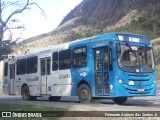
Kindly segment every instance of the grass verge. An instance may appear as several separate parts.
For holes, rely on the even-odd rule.
[[[156,66],[157,74],[157,80],[160,80],[160,65],[158,65]]]
[[[13,104],[15,105],[11,104],[13,105],[5,104],[1,104],[0,102],[0,111],[64,111],[64,109],[51,107],[36,106],[30,105],[19,105]]]
[[[32,105],[23,105],[11,104],[13,105],[9,104],[4,104],[0,103],[0,111],[1,111],[5,112],[3,111],[10,112],[8,111],[16,112],[17,112],[17,111],[21,113],[21,112],[25,112],[27,111],[33,113],[37,111],[41,112],[41,111],[45,112],[46,111],[64,111],[64,109],[51,107],[36,106]],[[54,118],[52,117],[47,117],[49,118],[45,117],[40,118],[30,117],[32,118],[24,117],[14,117],[10,118],[0,118],[0,120],[29,120],[27,119],[32,120],[51,120]]]

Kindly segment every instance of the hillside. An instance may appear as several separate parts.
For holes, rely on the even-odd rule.
[[[147,17],[153,16],[152,17],[156,16],[160,16],[160,9],[159,4],[160,6],[160,1],[158,0],[83,0],[83,2],[73,9],[62,21],[57,29],[58,29],[62,32],[82,25],[82,26],[86,26],[102,30],[106,29],[107,27],[114,26],[118,23],[120,24],[120,26],[130,22],[133,20],[137,20],[140,16]]]
[[[80,4],[75,7],[69,14],[65,16],[58,27],[52,31],[35,37],[33,37],[24,41],[20,44],[16,45],[14,48],[16,54],[24,53],[31,50],[52,45],[60,44],[66,42],[72,41],[74,40],[92,36],[95,35],[107,32],[116,31],[123,31],[136,33],[148,36],[150,39],[154,39],[160,36],[160,0],[83,0]]]
[[[72,10],[69,14],[65,16],[58,27],[52,31],[51,32],[36,36],[25,40],[21,43],[13,46],[14,52],[12,55],[18,55],[23,54],[29,51],[48,46],[60,44],[87,37],[107,32],[116,31],[123,31],[136,33],[148,36],[151,40],[156,39],[152,41],[154,45],[155,56],[156,56],[155,60],[157,64],[160,64],[160,37],[160,0],[83,0],[83,2],[81,3]],[[0,65],[1,69],[2,65]],[[0,76],[1,78],[1,73]]]

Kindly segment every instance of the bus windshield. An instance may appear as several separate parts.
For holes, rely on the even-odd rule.
[[[153,52],[151,47],[141,46],[131,46],[128,44],[123,45],[117,44],[117,50],[118,64],[120,68],[124,71],[131,72],[154,72],[152,71],[156,68],[154,68],[154,63]]]

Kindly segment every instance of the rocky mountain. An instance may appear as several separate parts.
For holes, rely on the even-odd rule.
[[[160,34],[160,0],[84,0],[72,10],[70,12],[68,15],[66,15],[57,28],[50,32],[25,40],[23,43],[19,44],[15,47],[15,54],[24,53],[28,51],[51,45],[61,44],[61,43],[73,41],[74,40],[92,36],[106,32],[115,31],[123,31],[136,33],[141,34],[148,36],[151,39],[157,38]]]
[[[154,40],[153,42],[156,53],[156,61],[160,61],[160,41],[160,37],[159,39],[160,34],[160,0],[83,0],[80,4],[75,7],[69,14],[65,16],[58,27],[52,31],[48,33],[45,33],[41,35],[33,37],[29,39],[25,40],[21,43],[13,46],[14,50],[13,56],[14,55],[18,55],[23,54],[29,51],[48,46],[53,45],[61,44],[65,42],[73,41],[74,40],[92,36],[106,32],[115,31],[123,31],[136,33],[145,35],[150,37],[151,39],[158,38],[158,39]]]
[[[127,23],[135,19],[136,20],[141,16],[156,16],[154,15],[160,16],[160,0],[82,0],[84,1],[77,6],[63,19],[58,28],[60,28],[60,31],[65,31],[82,25],[84,26],[88,26],[94,28],[100,29],[104,29],[108,27],[116,25],[119,22],[121,22],[121,24],[125,24],[123,22]]]

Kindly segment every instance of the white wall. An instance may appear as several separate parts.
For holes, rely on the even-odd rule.
[[[3,61],[0,61],[0,86],[2,82],[2,78],[3,68]]]
[[[3,67],[3,63],[4,62],[0,61],[0,97],[2,94],[2,79]]]

